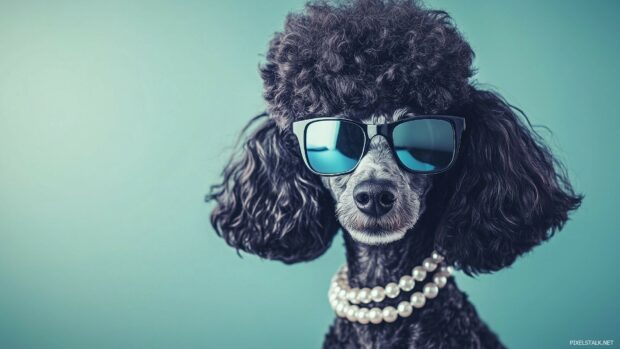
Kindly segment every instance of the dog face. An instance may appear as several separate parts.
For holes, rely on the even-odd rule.
[[[367,152],[361,160],[354,172],[337,176],[322,177],[322,183],[329,190],[335,201],[336,216],[340,224],[351,237],[358,242],[373,245],[392,242],[403,238],[407,232],[413,228],[424,210],[425,197],[431,186],[431,176],[412,173],[403,169],[399,166],[387,141],[382,135],[376,135],[371,140]],[[389,115],[371,116],[361,121],[365,123],[379,124],[400,120],[413,115],[405,107]]]
[[[568,219],[568,214],[580,205],[582,196],[574,192],[563,168],[542,139],[516,109],[498,93],[482,89],[472,81],[474,52],[445,12],[430,10],[412,1],[352,0],[335,5],[328,2],[309,2],[302,13],[288,16],[283,31],[275,34],[269,45],[265,63],[260,66],[267,112],[249,122],[242,140],[243,146],[225,167],[220,180],[205,198],[216,203],[211,215],[211,222],[217,234],[233,247],[266,258],[291,263],[310,260],[320,256],[329,246],[341,227],[355,240],[367,244],[396,243],[415,226],[429,234],[436,250],[446,257],[446,262],[470,274],[495,271],[512,264],[516,258],[551,237]],[[405,108],[421,114],[461,116],[466,120],[467,130],[462,133],[458,157],[449,170],[433,175],[417,175],[406,172],[398,166],[383,136],[374,136],[366,155],[351,174],[331,178],[317,176],[305,166],[297,139],[291,129],[292,122],[318,116],[346,115],[366,123],[384,123],[410,116],[409,112],[382,113]],[[359,116],[360,111],[369,111],[370,116]]]

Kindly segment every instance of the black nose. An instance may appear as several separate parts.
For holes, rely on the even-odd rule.
[[[363,212],[371,216],[378,217],[383,215],[390,211],[396,199],[394,193],[393,185],[389,181],[381,180],[367,180],[360,183],[354,188],[353,193],[354,200],[358,208]]]

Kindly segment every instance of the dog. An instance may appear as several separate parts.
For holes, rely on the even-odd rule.
[[[562,164],[555,157],[521,110],[509,104],[498,92],[481,88],[472,79],[474,53],[446,12],[429,9],[417,1],[356,0],[336,3],[308,2],[302,12],[288,14],[283,32],[277,32],[270,43],[265,63],[259,66],[268,110],[249,121],[243,147],[224,168],[221,182],[213,186],[205,199],[216,203],[210,218],[216,233],[235,249],[289,264],[315,259],[326,251],[338,230],[343,231],[347,264],[333,280],[329,298],[338,315],[325,338],[324,348],[504,348],[495,333],[479,318],[473,305],[450,277],[451,267],[470,275],[493,272],[512,265],[515,259],[553,236],[567,222],[570,212],[578,208],[584,196],[574,192]],[[337,156],[345,160],[321,165],[316,162],[321,150],[308,148],[337,127],[344,140]],[[407,157],[417,151],[414,138],[426,139],[429,132],[445,146],[450,159],[422,149],[420,160]],[[417,136],[398,139],[397,128],[408,124]],[[425,134],[412,120],[432,125]],[[323,125],[311,133],[310,125]]]

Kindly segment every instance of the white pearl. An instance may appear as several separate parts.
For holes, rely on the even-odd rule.
[[[451,275],[453,273],[454,269],[452,266],[442,266],[440,269],[441,272],[447,274],[447,275]]]
[[[339,298],[338,299],[338,295],[334,293],[330,293],[328,297],[331,302],[333,300],[337,302],[344,301]]]
[[[422,308],[425,304],[425,296],[420,292],[416,292],[411,295],[411,299],[410,302],[413,307],[418,308]]]
[[[330,293],[336,294],[337,295],[340,289],[341,288],[337,285],[332,284],[330,287]]]
[[[399,286],[402,290],[406,292],[412,290],[415,286],[415,282],[412,276],[408,275],[405,275],[400,278],[399,282]]]
[[[358,293],[358,298],[359,302],[367,304],[368,302],[369,304],[371,300],[370,293],[370,289],[368,288],[362,288]]]
[[[367,324],[369,323],[368,314],[368,310],[369,309],[361,307],[363,308],[359,308],[356,315],[357,317],[357,321],[361,324]]]
[[[349,321],[353,321],[353,322],[357,321],[357,313],[359,309],[359,307],[355,305],[350,305],[346,311],[346,316]]]
[[[410,302],[406,301],[403,301],[398,304],[397,309],[399,315],[404,318],[409,316],[413,313],[413,308]]]
[[[375,302],[380,302],[384,300],[385,298],[385,290],[380,286],[376,286],[370,291],[370,295],[371,299]]]
[[[398,314],[397,310],[393,307],[392,306],[388,306],[383,309],[382,313],[383,319],[385,322],[390,323],[394,322],[397,318]]]
[[[359,288],[353,288],[349,290],[346,295],[346,299],[351,303],[355,304],[359,303],[357,298],[359,290]]]
[[[346,317],[349,321],[364,324],[370,323],[377,324],[384,322],[390,323],[395,321],[399,316],[404,318],[410,316],[415,308],[422,308],[425,304],[427,299],[432,299],[438,296],[439,290],[446,285],[454,267],[441,263],[446,259],[434,250],[430,257],[423,260],[422,265],[413,268],[411,275],[402,276],[397,283],[391,282],[384,287],[378,286],[371,288],[351,288],[348,283],[347,276],[348,269],[345,264],[331,280],[329,289],[327,293],[330,305],[339,317]],[[396,298],[402,291],[407,292],[415,288],[416,282],[425,280],[428,274],[438,270],[432,277],[432,282],[427,282],[421,292],[414,292],[411,296],[409,301],[401,301],[397,307],[389,306],[382,309],[377,307],[370,309],[354,305],[360,303],[381,302],[387,298]]]
[[[422,281],[425,279],[426,275],[426,270],[422,267],[418,266],[414,268],[413,267],[412,275],[414,279],[418,281]]]
[[[423,267],[429,272],[433,272],[437,267],[437,265],[432,258],[426,258],[423,262]]]
[[[339,300],[335,294],[330,294],[328,298],[331,305],[332,304],[336,304],[340,301]]]
[[[346,303],[344,302],[339,302],[336,307],[335,309],[336,313],[339,317],[344,317],[345,315],[345,307],[347,307]]]
[[[367,316],[370,322],[374,324],[378,324],[382,322],[383,321],[382,312],[380,308],[375,308],[377,307],[373,308],[369,311]]]
[[[423,289],[424,296],[429,299],[433,299],[434,298],[438,295],[439,289],[437,285],[431,282],[430,282],[426,284]]]
[[[398,296],[400,292],[400,290],[398,284],[391,282],[392,283],[388,283],[385,288],[385,295],[390,298],[394,298]]]
[[[336,308],[339,302],[338,300],[331,300],[329,301],[331,308],[332,306],[332,309],[336,310]]]
[[[444,273],[440,272],[438,273],[436,273],[433,278],[433,282],[440,288],[443,288],[447,283],[447,277]]]

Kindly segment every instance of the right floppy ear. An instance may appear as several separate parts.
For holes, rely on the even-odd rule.
[[[296,138],[288,129],[281,130],[273,119],[267,118],[248,136],[240,153],[236,155],[224,169],[222,182],[212,186],[210,192],[206,197],[206,202],[214,200],[217,204],[211,215],[211,222],[217,234],[226,240],[230,246],[269,259],[279,260],[287,264],[311,260],[321,255],[330,245],[333,238],[339,227],[336,220],[333,199],[322,184],[319,178],[308,170],[303,163]],[[265,112],[252,119],[244,128],[244,132],[251,127],[253,123],[267,116]]]
[[[438,224],[435,237],[435,248],[446,256],[446,260],[470,275],[491,272],[510,266],[517,258],[550,238],[561,229],[569,218],[569,214],[580,206],[583,196],[574,192],[563,166],[554,156],[544,141],[529,124],[526,117],[522,119],[518,113],[519,109],[512,106],[498,93],[471,87],[471,100],[455,113],[465,116],[467,121],[467,132],[463,134],[461,153],[453,169],[434,178],[434,191],[431,200]]]

